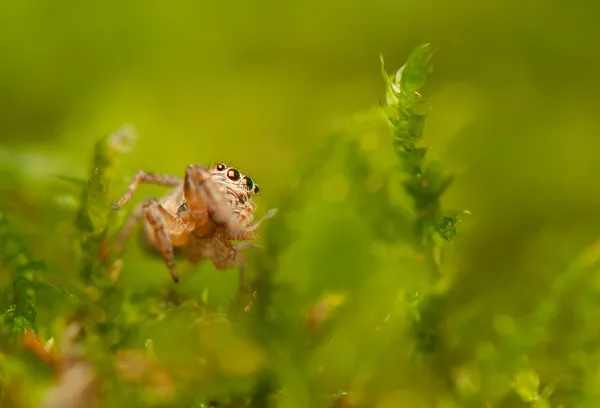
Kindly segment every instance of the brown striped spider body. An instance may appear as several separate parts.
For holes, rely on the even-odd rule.
[[[228,269],[236,266],[241,268],[241,285],[245,286],[244,270],[246,265],[240,249],[253,245],[249,243],[257,238],[257,229],[263,221],[274,216],[277,209],[272,209],[259,221],[252,223],[256,206],[252,197],[259,192],[259,187],[248,177],[240,173],[237,169],[218,163],[211,169],[198,165],[188,165],[184,178],[168,175],[162,175],[139,171],[130,184],[126,193],[113,205],[113,209],[117,210],[127,203],[141,183],[156,184],[174,188],[171,192],[159,200],[154,197],[149,198],[134,208],[132,215],[123,228],[116,242],[116,249],[119,253],[139,220],[144,220],[144,235],[151,248],[160,252],[174,281],[178,283],[179,279],[174,262],[174,248],[182,248],[190,261],[196,263],[206,259],[210,260],[217,269]],[[234,241],[245,241],[235,245]]]

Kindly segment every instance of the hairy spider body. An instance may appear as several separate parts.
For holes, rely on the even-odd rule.
[[[116,249],[119,253],[139,220],[144,219],[144,235],[150,247],[160,252],[175,282],[180,281],[174,263],[174,248],[179,247],[183,249],[189,260],[196,263],[208,258],[218,270],[239,266],[242,272],[241,284],[245,285],[244,276],[245,262],[240,250],[245,246],[253,246],[249,243],[233,245],[234,241],[254,241],[257,237],[257,228],[264,220],[273,216],[277,210],[272,209],[259,221],[252,223],[253,217],[256,207],[252,197],[260,191],[258,185],[235,169],[220,163],[211,169],[198,165],[189,165],[184,179],[169,175],[159,175],[141,171],[136,174],[127,191],[112,207],[116,210],[128,202],[141,183],[149,183],[172,187],[172,191],[160,200],[151,197],[134,208],[132,215],[123,228],[117,240]]]

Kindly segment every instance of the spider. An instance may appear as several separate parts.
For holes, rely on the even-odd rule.
[[[185,178],[139,171],[133,179],[124,195],[112,205],[116,211],[129,201],[141,183],[155,184],[174,188],[160,200],[152,197],[137,205],[123,227],[115,244],[115,251],[122,252],[125,243],[138,222],[144,217],[144,235],[151,248],[160,252],[173,279],[176,283],[180,280],[174,262],[174,248],[182,248],[193,264],[209,258],[217,269],[227,269],[238,266],[241,272],[240,283],[245,289],[245,262],[240,250],[254,245],[249,242],[257,239],[257,230],[261,223],[276,214],[276,209],[272,209],[257,222],[251,224],[256,206],[252,197],[259,192],[259,186],[250,178],[242,174],[236,169],[219,162],[211,169],[198,165],[189,165],[186,170]],[[232,241],[246,241],[235,246]]]

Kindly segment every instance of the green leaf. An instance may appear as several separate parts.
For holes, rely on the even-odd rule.
[[[521,369],[516,373],[514,381],[514,387],[515,391],[524,402],[530,402],[538,399],[539,395],[538,391],[539,389],[540,381],[537,372],[532,369]]]
[[[22,277],[17,277],[13,283],[13,301],[15,306],[13,314],[13,331],[25,330],[26,328],[31,328],[37,331],[36,320],[37,312],[33,304],[33,300],[34,292],[30,281]]]
[[[456,234],[456,225],[461,219],[462,215],[470,214],[470,212],[466,210],[461,211],[455,211],[447,212],[440,220],[438,227],[438,231],[441,237],[447,241],[451,241]]]
[[[432,71],[431,60],[433,52],[431,44],[427,43],[418,47],[412,51],[403,67],[396,73],[395,83],[404,93],[413,94],[422,88],[425,84],[429,75]]]

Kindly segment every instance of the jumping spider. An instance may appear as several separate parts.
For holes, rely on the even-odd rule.
[[[113,204],[113,209],[117,210],[129,201],[140,184],[145,183],[174,187],[173,191],[159,201],[153,196],[135,207],[131,216],[122,229],[115,245],[117,252],[122,251],[124,244],[138,222],[144,217],[144,235],[151,248],[160,251],[174,281],[178,283],[179,277],[174,266],[174,247],[182,248],[186,253],[189,260],[196,263],[209,258],[217,269],[226,269],[237,266],[241,267],[241,286],[245,287],[245,262],[240,250],[245,247],[254,246],[248,242],[257,238],[257,229],[263,221],[274,216],[277,209],[272,209],[257,222],[251,224],[256,206],[252,197],[259,192],[259,186],[248,177],[240,173],[237,169],[218,163],[211,169],[198,165],[189,165],[184,178],[168,175],[162,175],[139,171],[130,184],[125,194]],[[234,246],[232,241],[247,241]]]

